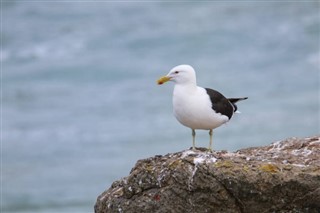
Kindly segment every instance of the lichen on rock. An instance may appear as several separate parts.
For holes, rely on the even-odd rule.
[[[111,187],[102,193],[97,199],[95,206],[95,213],[118,212],[207,212],[231,212],[303,212],[318,213],[320,209],[320,136],[300,139],[292,138],[273,143],[268,146],[244,149],[233,152],[219,151],[209,152],[201,147],[197,150],[187,150],[162,156],[159,155],[138,161],[128,176],[114,182]]]

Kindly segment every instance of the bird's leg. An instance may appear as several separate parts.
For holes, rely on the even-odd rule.
[[[210,137],[209,146],[208,150],[211,151],[212,151],[212,140],[213,130],[211,129],[210,128],[209,133]]]
[[[193,145],[193,148],[191,149],[195,150],[195,137],[196,133],[194,129],[192,129]]]

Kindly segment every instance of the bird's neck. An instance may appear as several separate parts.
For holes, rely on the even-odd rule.
[[[183,91],[183,93],[186,93],[191,94],[197,90],[197,86],[195,82],[187,82],[189,83],[179,84],[175,84],[174,88],[174,92],[179,92]]]

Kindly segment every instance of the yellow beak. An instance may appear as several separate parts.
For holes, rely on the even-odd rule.
[[[160,85],[170,80],[171,78],[167,76],[164,76],[160,78],[157,80],[158,85]]]

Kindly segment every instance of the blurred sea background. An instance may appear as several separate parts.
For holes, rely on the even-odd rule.
[[[238,103],[241,114],[237,114],[230,122],[214,131],[214,149],[231,151],[252,146],[259,146],[290,137],[306,137],[319,134],[319,96],[320,27],[319,1],[200,1],[196,2],[176,1],[170,2],[154,1],[19,1],[1,1],[2,27],[1,31],[2,101],[2,128],[1,149],[2,167],[1,212],[12,213],[67,213],[72,212],[87,213],[92,212],[96,197],[116,180],[129,174],[130,170],[138,159],[180,151],[191,147],[191,131],[177,122],[172,113],[172,82],[161,86],[156,85],[157,78],[168,73],[171,68],[180,64],[190,64],[196,69],[198,85],[219,90],[228,97],[249,96],[248,100]],[[197,131],[197,146],[207,147],[209,138],[207,131]]]

